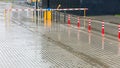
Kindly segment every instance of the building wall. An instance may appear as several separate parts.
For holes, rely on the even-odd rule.
[[[50,8],[56,8],[58,4],[61,4],[62,5],[61,8],[72,8],[85,7],[89,9],[87,12],[87,15],[109,15],[116,14],[120,14],[120,0],[50,0],[50,4],[49,2],[50,6]],[[79,15],[77,14],[82,15],[83,15],[83,11],[69,11],[69,13],[75,14]],[[43,0],[43,7],[46,8],[47,8],[47,0]]]

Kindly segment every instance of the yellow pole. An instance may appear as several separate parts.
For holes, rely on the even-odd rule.
[[[4,11],[4,16],[6,21],[6,8]]]
[[[52,11],[47,11],[47,25],[50,29],[51,25],[51,20],[52,14],[51,16]]]
[[[44,27],[46,27],[47,21],[47,11],[44,11]]]
[[[12,8],[12,4],[11,3],[10,8]]]
[[[4,18],[6,24],[6,16],[7,10],[5,8],[4,13]]]
[[[9,9],[8,16],[8,21],[10,24],[10,10],[12,9]]]
[[[10,24],[10,14],[12,10],[12,5],[11,3],[10,8],[8,11],[8,21]]]
[[[84,27],[85,29],[86,21],[85,23],[86,13],[86,9],[84,9]]]

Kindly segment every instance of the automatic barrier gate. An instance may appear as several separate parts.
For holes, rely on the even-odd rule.
[[[88,8],[73,8],[59,9],[40,9],[26,8],[21,9],[15,8],[11,8],[9,9],[5,9],[4,13],[5,11],[5,15],[8,11],[8,13],[11,12],[15,12],[26,11],[27,12],[32,11],[32,12],[36,11],[41,12],[41,11],[45,13],[43,13],[44,18],[43,16],[45,25],[47,24],[51,25],[52,18],[55,16],[52,16],[54,11],[58,11],[56,12],[61,11],[74,11],[83,10],[84,12],[84,18],[86,15],[86,10],[88,10]],[[64,20],[65,18],[67,16],[64,16]],[[38,14],[40,14],[39,12]],[[33,15],[35,15],[34,13]]]

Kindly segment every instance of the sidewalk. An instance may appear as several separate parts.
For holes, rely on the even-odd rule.
[[[120,55],[120,43],[119,45],[118,41],[113,40],[105,38],[102,38],[101,35],[92,34],[92,33],[90,34],[85,31],[81,29],[81,31],[78,30],[70,27],[65,26],[67,25],[61,24],[53,23],[53,25],[51,29],[52,30],[45,30],[45,32],[43,36],[44,36],[53,42],[59,45],[56,46],[62,47],[61,48],[66,50],[71,53],[87,62],[88,63],[96,67],[101,68],[119,68],[120,66],[120,57],[119,59]],[[20,24],[21,22],[24,26],[28,27],[28,29],[34,32],[36,32],[37,29],[37,31],[38,34],[41,34],[41,26],[43,26],[43,23],[40,22],[39,26],[36,29],[36,30],[34,28],[30,28],[30,26],[34,26],[32,24],[36,25],[35,24],[35,23],[30,24],[32,23],[25,21],[21,21]]]
[[[101,16],[87,16],[93,19],[102,21],[109,22],[112,24],[120,24],[120,16],[107,15],[103,16],[105,15]]]
[[[49,39],[43,36],[44,31],[44,27],[42,25],[39,30],[42,33],[38,33],[36,30],[36,26],[37,27],[34,22],[27,21],[28,26],[26,26],[20,23],[26,23],[26,19],[24,22],[24,20],[20,21],[21,18],[16,20],[13,20],[11,17],[11,21],[8,21],[8,19],[5,20],[4,14],[3,16],[4,11],[1,11],[0,14],[0,68],[89,68],[93,67],[96,68],[96,67],[90,64],[79,58],[62,48],[55,45],[60,45],[55,43]],[[9,4],[8,6],[4,5],[6,6],[0,6],[0,10],[2,8],[8,8]],[[35,31],[31,31],[30,29],[27,28],[30,28],[34,30]],[[2,5],[4,4],[0,2],[0,5]],[[33,24],[30,24],[31,23]]]
[[[57,24],[53,26],[51,30],[46,31],[46,33],[44,34],[44,36],[53,42],[59,45],[55,45],[61,47],[62,49],[65,49],[67,51],[78,57],[82,59],[88,63],[96,67],[98,67],[98,68],[119,68],[120,67],[120,64],[119,63],[120,63],[120,43],[118,41],[112,40],[111,39],[103,38],[100,35],[93,34],[92,33],[90,34],[87,32],[82,30],[78,30],[70,27],[68,27],[66,25],[63,24],[61,26],[60,24]],[[108,32],[110,32],[110,33],[112,32],[116,34],[117,33],[117,27],[113,27],[114,26],[113,24],[106,24],[109,28],[106,28],[109,29]],[[41,34],[41,26],[43,26],[43,25],[39,25],[37,29],[37,33]],[[96,27],[100,27],[98,29],[100,29],[101,30],[101,23],[99,23],[100,24],[97,23],[93,25],[96,26],[96,24],[98,24],[99,26]],[[31,31],[36,32],[34,28],[29,28]],[[113,25],[112,28],[115,28],[115,29],[113,29],[113,31],[111,31],[112,29],[109,29],[109,28],[111,28],[111,25]],[[23,24],[27,22],[24,22],[24,21],[22,22]],[[25,25],[25,26],[30,26],[30,25]],[[102,20],[103,18],[101,17]],[[111,19],[112,17],[110,17]],[[114,19],[116,19],[115,17]],[[114,31],[116,31],[116,33]],[[56,27],[54,28],[54,27]],[[105,16],[106,17],[106,16]],[[32,26],[32,25],[31,25]],[[116,25],[117,26],[117,25]],[[57,31],[56,31],[57,30]]]
[[[60,27],[62,28],[60,30],[62,31],[56,32],[55,31],[47,32],[46,35],[47,37],[55,41],[55,42],[63,44],[62,46],[59,46],[66,49],[71,52],[75,55],[94,65],[96,66],[100,66],[99,65],[103,67],[104,68],[119,68],[120,66],[120,60],[119,56],[120,58],[119,48],[120,44],[119,46],[118,42],[104,38],[102,39],[101,37],[94,34],[88,34],[87,32],[81,31],[77,31],[77,30],[72,28],[68,28],[65,26],[61,25]],[[59,38],[60,36],[60,40]]]
[[[67,27],[66,25],[54,24],[54,26],[52,26],[51,30],[47,30],[43,36],[47,38],[58,45],[55,45],[60,47],[61,47],[61,48],[66,50],[71,53],[87,62],[88,63],[98,68],[119,68],[120,66],[120,57],[119,59],[120,55],[120,44],[116,41],[105,38],[103,38],[99,35],[92,34],[92,33],[90,34],[86,32],[81,29],[82,30],[73,29],[75,28]],[[37,33],[41,34],[41,26],[43,26],[43,23],[42,23],[37,27]],[[27,28],[30,30],[34,32],[36,31],[34,28]],[[30,26],[31,25],[24,23],[26,22],[20,22],[22,23],[26,26]]]

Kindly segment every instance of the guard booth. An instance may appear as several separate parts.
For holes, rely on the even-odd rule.
[[[29,0],[32,6],[36,6],[35,5],[36,2],[40,2],[40,0]]]
[[[40,2],[40,0],[31,0],[31,2]]]

